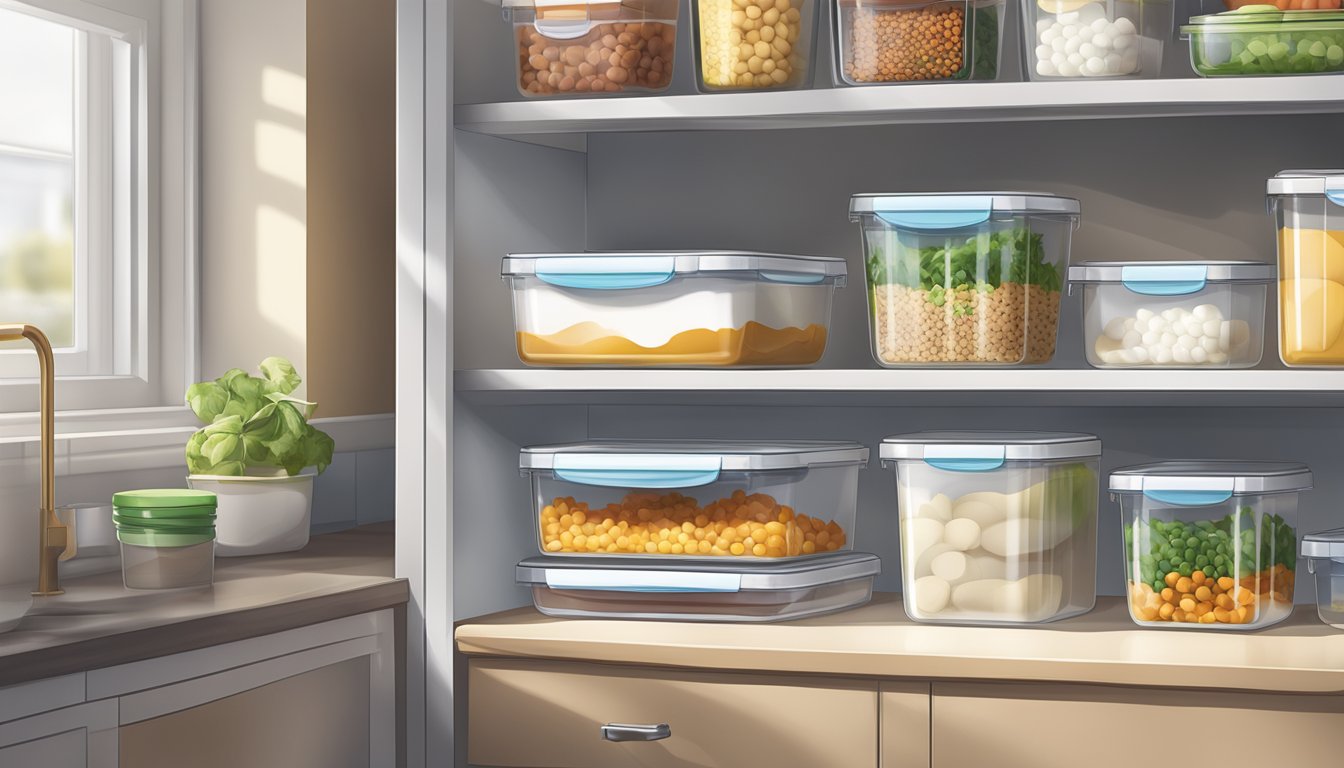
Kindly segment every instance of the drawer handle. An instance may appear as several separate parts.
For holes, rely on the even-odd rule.
[[[655,741],[669,738],[671,734],[670,724],[664,723],[652,725],[622,724],[610,723],[602,726],[601,733],[603,739],[614,742],[641,742]]]

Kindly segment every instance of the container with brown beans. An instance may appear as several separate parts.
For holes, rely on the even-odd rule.
[[[693,0],[698,57],[699,85],[704,90],[788,89],[806,84],[813,43],[812,25],[816,12],[816,0]]]
[[[943,80],[991,80],[997,78],[1003,14],[1001,0],[837,0],[837,52],[840,78],[846,83],[856,85]]]
[[[583,96],[662,91],[671,84],[675,51],[677,7],[675,0],[592,0],[562,3],[544,3],[540,0],[505,0],[505,7],[513,23],[518,65],[518,88],[526,97]]]

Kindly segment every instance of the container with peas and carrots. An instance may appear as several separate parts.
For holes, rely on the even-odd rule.
[[[1312,475],[1305,465],[1278,462],[1170,461],[1115,470],[1110,477],[1110,493],[1121,505],[1124,524],[1125,567],[1131,618],[1141,626],[1237,629],[1258,629],[1286,619],[1292,611],[1297,553],[1296,515],[1299,492],[1311,489]]]

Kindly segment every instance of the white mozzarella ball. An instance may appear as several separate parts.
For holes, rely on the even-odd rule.
[[[1144,333],[1142,337],[1142,344],[1150,346],[1160,343],[1161,335],[1159,331],[1151,330]]]
[[[1111,28],[1111,23],[1107,18],[1102,17],[1093,20],[1090,24],[1090,28],[1094,34],[1109,31]]]
[[[1080,33],[1080,27],[1075,24],[1066,24],[1061,31],[1062,36],[1066,38],[1070,38],[1078,36]]]
[[[1100,33],[1096,33],[1091,39],[1092,44],[1100,48],[1108,50],[1111,48],[1111,37],[1108,33],[1102,32]]]
[[[1105,57],[1108,74],[1123,74],[1125,71],[1122,55],[1112,52]]]
[[[1065,54],[1061,52],[1054,52],[1052,55],[1050,60],[1056,69],[1067,62],[1067,58]]]
[[[1037,59],[1041,61],[1048,61],[1053,53],[1053,47],[1043,44],[1036,47],[1036,53]]]
[[[1124,347],[1135,347],[1142,343],[1142,336],[1138,330],[1133,330],[1127,331],[1122,338],[1121,342]]]
[[[1069,39],[1061,36],[1053,39],[1050,44],[1054,52],[1065,53],[1068,40]]]
[[[1133,327],[1134,330],[1140,333],[1144,333],[1151,329],[1152,318],[1139,317],[1136,321]],[[1144,310],[1140,310],[1141,313]]]
[[[1191,362],[1191,356],[1189,350],[1179,347],[1173,347],[1172,352],[1173,360],[1177,363],[1186,364]]]
[[[1117,317],[1106,323],[1103,330],[1104,335],[1112,340],[1119,341],[1123,339],[1126,331],[1124,319]]]
[[[1200,346],[1199,340],[1189,335],[1183,335],[1178,338],[1175,345],[1184,348],[1188,350]]]
[[[1049,18],[1044,18],[1037,21],[1036,26],[1036,30],[1039,36],[1051,27],[1053,22]]]
[[[1079,21],[1081,24],[1090,25],[1099,19],[1105,19],[1106,15],[1104,8],[1099,3],[1090,3],[1079,9]]]
[[[1132,365],[1138,363],[1133,351],[1134,350],[1127,349],[1117,350],[1118,363]]]
[[[1074,37],[1067,40],[1064,47],[1064,51],[1068,54],[1079,53],[1083,42],[1080,38]]]
[[[1066,77],[1077,77],[1080,73],[1079,68],[1074,64],[1066,60],[1063,64],[1059,65],[1059,75]]]
[[[1173,321],[1169,328],[1171,332],[1179,336],[1183,336],[1187,334],[1187,328],[1185,320],[1178,318],[1177,320]]]
[[[1208,354],[1208,363],[1216,365],[1222,365],[1227,363],[1229,358],[1227,354],[1223,352],[1213,352]]]
[[[1176,345],[1178,338],[1175,334],[1168,332],[1164,332],[1161,336],[1159,342],[1163,347],[1171,347]]]
[[[1070,53],[1067,57],[1067,62],[1074,67],[1080,69],[1085,62],[1085,60],[1079,53]]]
[[[1143,347],[1137,347],[1130,351],[1135,363],[1148,363],[1150,356],[1149,351]]]
[[[1156,314],[1146,308],[1139,308],[1136,312],[1135,316],[1137,321],[1143,321],[1150,320]]]
[[[1136,34],[1137,30],[1134,24],[1129,18],[1122,16],[1116,20],[1112,26],[1114,33],[1120,35],[1131,35]]]
[[[1076,11],[1059,13],[1056,17],[1057,21],[1066,25],[1070,25],[1078,23],[1080,19],[1080,13]]]
[[[1201,364],[1206,362],[1208,353],[1202,347],[1195,347],[1188,352],[1193,363]]]
[[[1060,32],[1052,27],[1046,29],[1039,34],[1039,41],[1043,44],[1051,44],[1056,39],[1060,37]]]
[[[1112,38],[1112,49],[1116,51],[1124,51],[1128,49],[1134,44],[1135,38],[1133,35],[1118,35]]]
[[[1098,49],[1089,42],[1081,42],[1078,49],[1079,53],[1088,59],[1095,58],[1102,54],[1099,49]]]
[[[1169,329],[1170,321],[1168,317],[1164,315],[1157,315],[1150,319],[1149,324],[1149,328],[1152,330],[1156,330],[1163,331]]]
[[[1221,315],[1220,311],[1216,305],[1206,304],[1197,305],[1192,312],[1193,316],[1201,321],[1209,320]]]
[[[1160,349],[1152,356],[1153,362],[1162,365],[1170,364],[1172,361],[1172,352],[1168,349]]]
[[[1222,323],[1216,319],[1209,319],[1203,325],[1203,336],[1216,337],[1220,336]]]
[[[1042,60],[1037,62],[1036,69],[1037,74],[1041,76],[1054,76],[1058,74],[1058,69],[1051,60]]]
[[[1210,353],[1221,351],[1220,340],[1209,337],[1204,337],[1200,339],[1200,346],[1205,352]]]

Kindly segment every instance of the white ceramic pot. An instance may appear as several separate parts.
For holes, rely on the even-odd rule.
[[[218,498],[215,555],[224,557],[256,555],[294,551],[303,548],[309,539],[314,475],[254,477],[192,475],[187,478],[191,489],[214,492]]]

